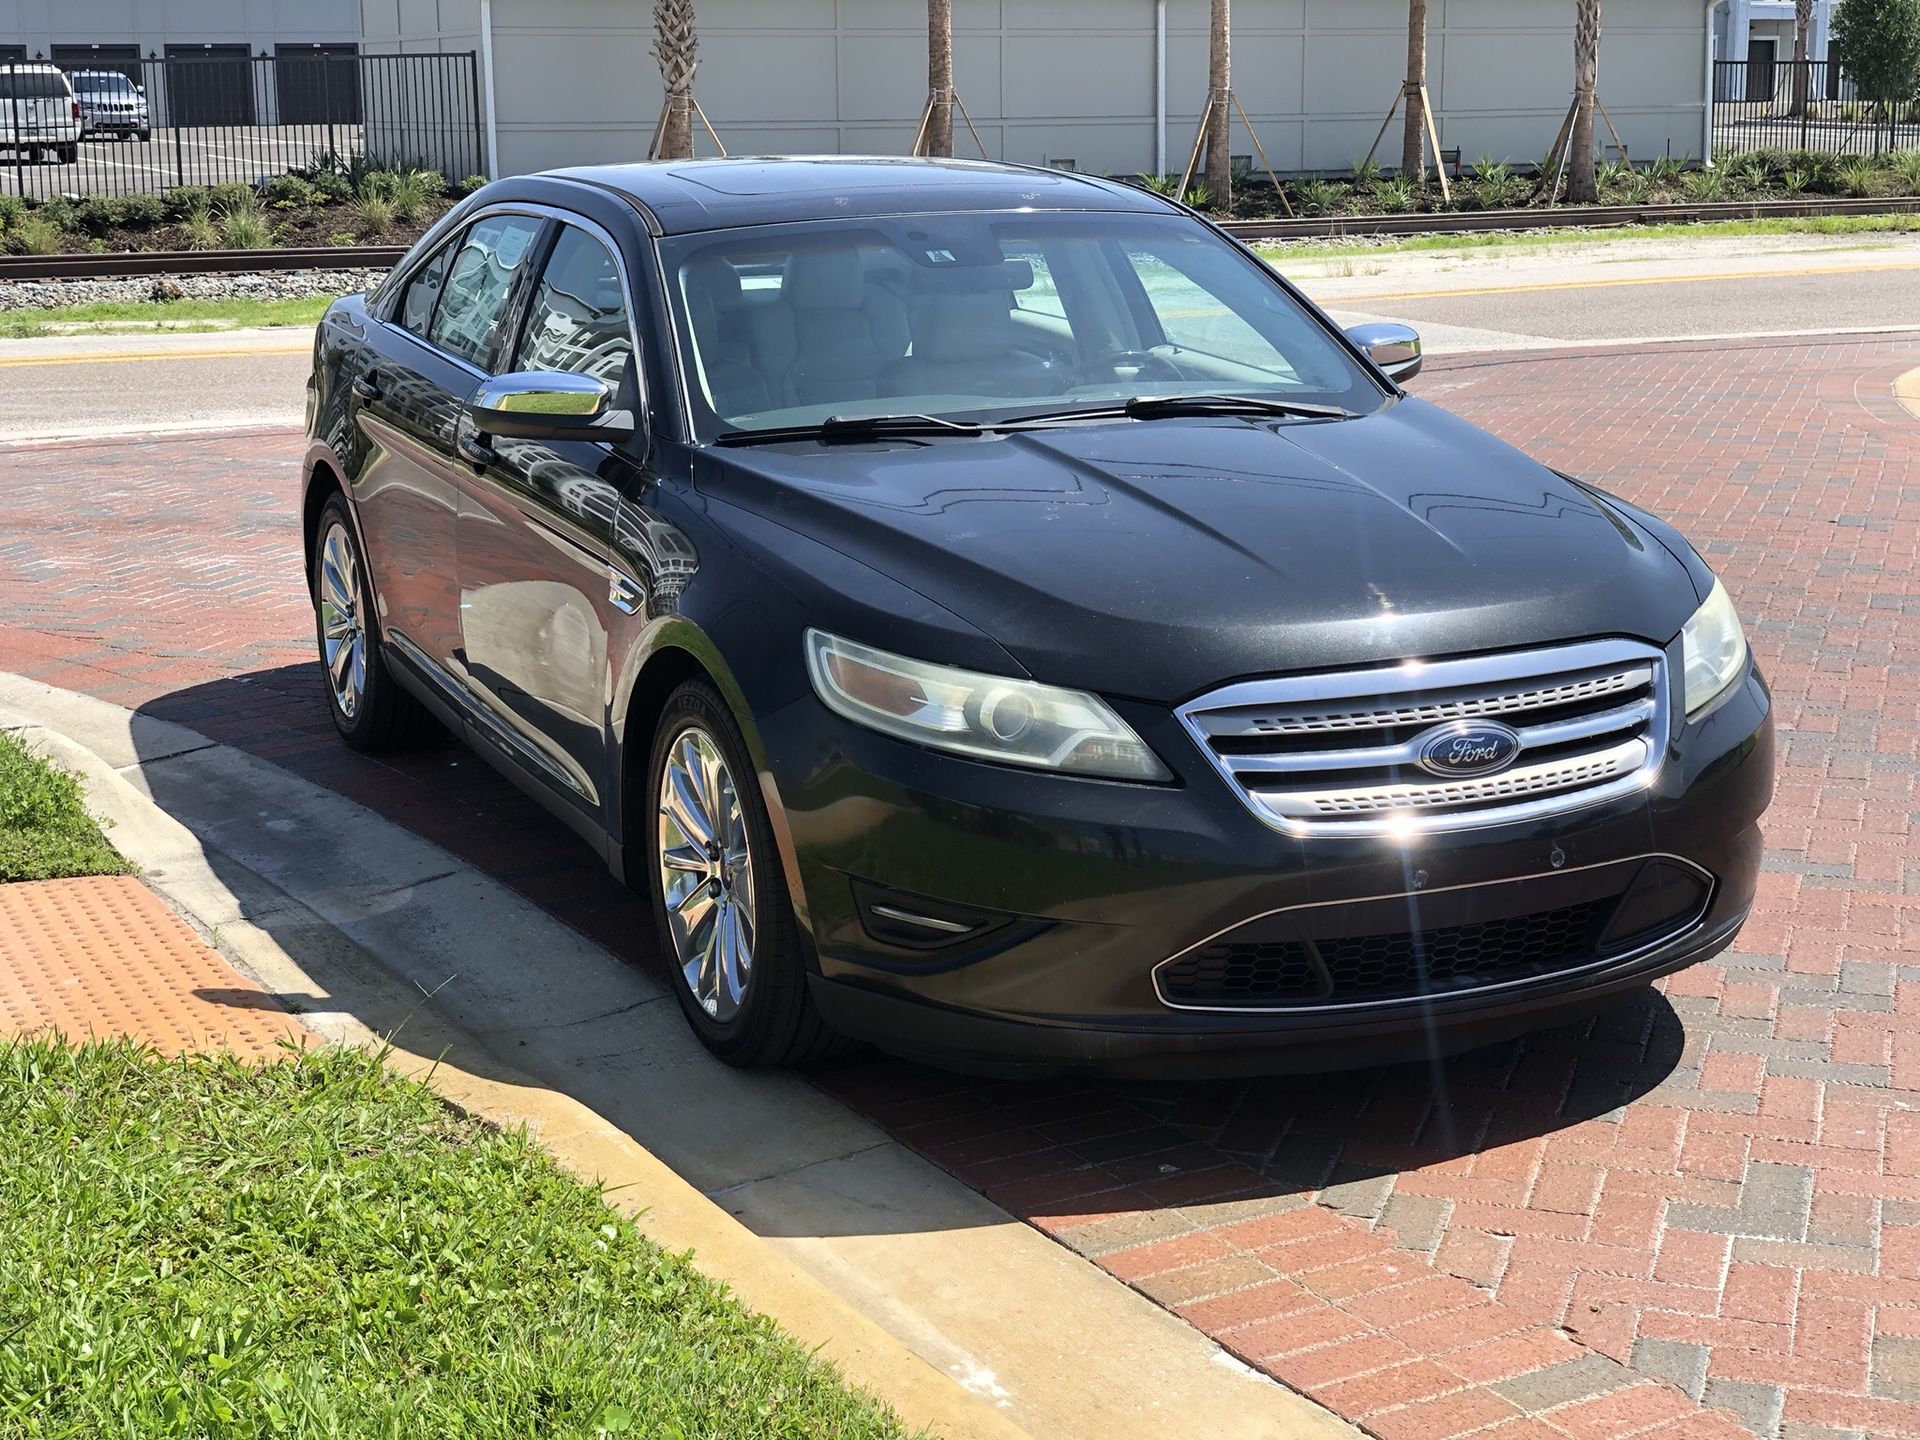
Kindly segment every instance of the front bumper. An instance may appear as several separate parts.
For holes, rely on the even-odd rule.
[[[835,1029],[893,1051],[959,1068],[1020,1072],[1089,1068],[1136,1073],[1234,1073],[1337,1068],[1446,1053],[1539,1027],[1726,948],[1751,907],[1762,847],[1757,823],[1773,790],[1771,702],[1755,671],[1702,717],[1680,727],[1651,786],[1634,796],[1525,823],[1394,840],[1286,836],[1258,822],[1165,711],[1128,706],[1125,717],[1179,774],[1174,786],[1136,786],[1017,771],[937,754],[848,725],[807,697],[763,726],[792,845],[790,877],[815,954],[814,999]],[[1336,1006],[1175,1009],[1154,984],[1162,963],[1260,916],[1391,898],[1418,914],[1424,896],[1446,893],[1454,913],[1470,913],[1478,893],[1511,907],[1515,890],[1539,881],[1543,895],[1566,877],[1646,856],[1673,856],[1711,876],[1710,894],[1692,921],[1629,953],[1512,983]],[[988,920],[976,939],[925,947],[876,940],[871,907],[876,887],[927,914]]]

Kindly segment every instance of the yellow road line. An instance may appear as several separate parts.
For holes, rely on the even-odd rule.
[[[1352,308],[1360,302],[1395,301],[1644,286],[1901,271],[1920,270],[1920,262],[1864,266],[1839,266],[1665,276],[1654,276],[1524,284],[1493,287],[1472,287],[1419,291],[1328,296],[1323,302],[1339,308]],[[1310,278],[1300,282],[1310,288],[1314,282]]]
[[[308,354],[312,348],[310,343],[292,347],[125,352],[112,352],[94,355],[90,354],[0,358],[0,368],[32,367],[83,364],[99,364],[186,359],[233,358],[254,356]]]

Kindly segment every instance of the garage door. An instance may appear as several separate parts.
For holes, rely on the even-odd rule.
[[[138,46],[130,44],[57,44],[51,47],[51,62],[70,74],[76,71],[117,71],[137,85],[144,83]]]
[[[290,45],[276,45],[275,64],[279,121],[283,124],[357,124],[361,118],[361,104],[357,47],[351,44],[323,45]]]
[[[253,69],[247,45],[167,45],[166,76],[170,123],[183,126],[250,125],[256,123],[257,109],[255,101]]]

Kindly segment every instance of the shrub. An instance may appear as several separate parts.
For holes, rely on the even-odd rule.
[[[335,231],[329,233],[326,239],[326,243],[331,246],[356,246],[359,242],[358,237],[353,231]]]
[[[1419,197],[1416,187],[1412,181],[1403,177],[1375,181],[1370,188],[1371,197],[1386,212],[1408,212],[1417,208]]]
[[[1780,184],[1789,196],[1797,196],[1806,190],[1811,178],[1805,171],[1797,169],[1788,169],[1781,175]]]
[[[250,203],[244,206],[236,206],[226,211],[221,220],[221,238],[226,248],[233,250],[254,250],[272,248],[276,240],[270,226],[257,205]]]
[[[28,215],[29,209],[25,200],[18,195],[4,194],[0,196],[0,234],[22,222]]]
[[[1317,215],[1330,213],[1338,207],[1342,197],[1341,187],[1321,177],[1309,177],[1295,182],[1294,195],[1304,213]]]
[[[120,201],[120,224],[129,229],[151,229],[164,223],[166,216],[164,203],[158,195],[141,193],[125,196]]]
[[[454,193],[462,198],[477,191],[490,182],[486,176],[478,174],[474,174],[464,177],[454,188]],[[1169,189],[1160,193],[1171,194],[1173,189]]]
[[[39,213],[26,217],[8,228],[7,247],[12,253],[24,255],[49,255],[59,253],[63,245],[62,229]]]
[[[1682,187],[1690,198],[1701,201],[1712,201],[1722,198],[1728,185],[1725,172],[1714,170],[1700,170],[1687,173],[1681,179]]]
[[[425,209],[438,195],[440,187],[429,186],[428,179],[438,183],[439,177],[432,172],[416,170],[392,177],[386,197],[392,209],[394,219],[402,224],[412,224],[418,220]]]
[[[254,208],[256,198],[252,187],[242,182],[225,182],[212,187],[210,193],[210,205],[213,212],[223,216],[237,210]]]
[[[395,219],[394,208],[391,201],[370,190],[364,190],[355,204],[355,210],[367,234],[377,236],[391,228]]]
[[[1893,181],[1901,190],[1910,195],[1920,195],[1920,151],[1900,151],[1890,158],[1889,167]]]
[[[303,208],[322,203],[322,193],[312,182],[293,174],[270,177],[261,187],[260,198],[267,204],[277,208],[292,209]]]
[[[1836,173],[1836,180],[1842,192],[1850,197],[1869,198],[1880,192],[1883,177],[1878,167],[1865,159],[1855,159],[1840,166]]]
[[[188,213],[181,221],[181,226],[187,237],[189,246],[196,249],[216,249],[220,247],[222,237],[220,228],[214,221],[207,203],[203,202],[201,206]]]
[[[211,196],[206,187],[197,185],[183,185],[168,191],[162,199],[169,218],[184,221],[195,212],[207,210],[211,204]]]

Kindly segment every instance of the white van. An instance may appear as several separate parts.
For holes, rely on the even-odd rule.
[[[50,151],[60,164],[75,163],[83,126],[81,107],[64,72],[51,64],[0,64],[0,149],[25,151],[29,160],[37,161]]]

